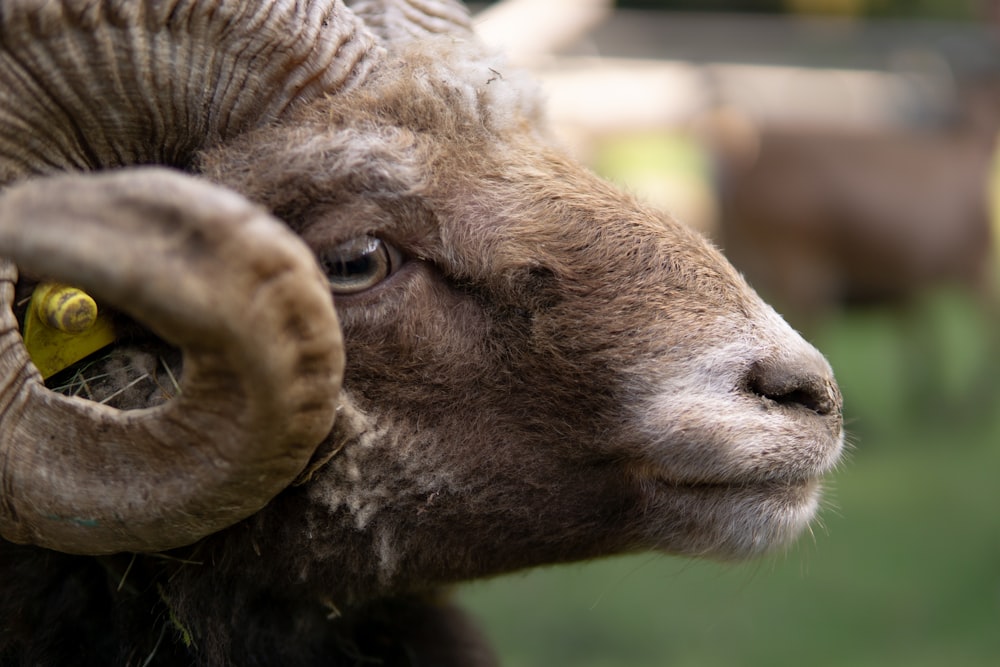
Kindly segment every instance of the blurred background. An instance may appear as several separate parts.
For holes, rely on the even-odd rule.
[[[979,0],[507,0],[475,7],[477,29],[542,81],[555,131],[569,148],[593,167],[711,236],[756,288],[830,358],[842,387],[852,451],[828,484],[827,504],[813,532],[786,551],[744,566],[705,563],[657,555],[643,555],[525,573],[470,585],[459,594],[485,625],[507,667],[572,665],[576,667],[801,665],[947,667],[1000,666],[1000,271],[1000,178],[996,142],[1000,125],[1000,2]]]

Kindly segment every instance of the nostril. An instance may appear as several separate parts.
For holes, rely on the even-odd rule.
[[[745,390],[784,406],[795,408],[803,408],[822,416],[833,414],[840,411],[840,400],[838,391],[831,375],[825,366],[818,368],[812,363],[758,363],[751,368],[746,378]]]
[[[754,391],[759,395],[769,399],[777,403],[793,407],[800,406],[822,415],[829,414],[832,409],[832,403],[813,391],[805,389],[796,389],[791,391],[780,393],[770,393],[762,391]]]

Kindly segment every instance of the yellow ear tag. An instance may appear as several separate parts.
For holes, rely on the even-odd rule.
[[[40,283],[35,289],[24,319],[23,337],[29,356],[44,378],[49,377],[113,342],[115,335],[112,323],[106,315],[99,314],[96,302],[82,290],[64,285],[49,283]]]

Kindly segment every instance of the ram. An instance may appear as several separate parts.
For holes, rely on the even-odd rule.
[[[462,6],[432,0],[221,2],[214,0],[11,0],[0,5],[0,251],[4,257],[0,358],[0,663],[7,665],[490,665],[491,651],[445,593],[452,583],[533,566],[643,550],[723,558],[744,558],[793,539],[817,511],[821,476],[835,466],[842,444],[841,399],[827,362],[758,298],[716,250],[688,229],[608,186],[549,145],[532,86],[477,47]],[[39,325],[64,335],[40,344]]]

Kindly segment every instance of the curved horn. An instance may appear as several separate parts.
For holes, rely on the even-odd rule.
[[[75,552],[102,553],[129,549],[156,550],[187,543],[255,511],[301,468],[305,442],[318,443],[320,426],[299,427],[283,417],[297,382],[279,390],[286,370],[244,368],[294,337],[248,339],[249,320],[204,320],[216,305],[191,284],[182,298],[172,290],[183,272],[206,279],[205,288],[233,279],[233,289],[258,289],[250,275],[289,253],[268,244],[288,245],[273,225],[254,222],[241,225],[204,222],[227,216],[252,221],[264,216],[204,185],[160,191],[136,186],[150,201],[131,200],[123,190],[84,192],[98,181],[57,181],[12,193],[3,202],[4,250],[28,269],[86,287],[96,274],[93,292],[136,316],[186,351],[185,397],[152,417],[113,413],[48,394],[31,370],[9,314],[4,314],[0,399],[3,429],[0,433],[0,536]],[[379,59],[376,37],[338,0],[278,0],[260,3],[222,0],[7,0],[0,4],[0,188],[30,176],[149,163],[188,167],[201,149],[280,116],[290,106],[359,84]],[[240,239],[207,241],[193,250],[247,257],[224,277],[163,260],[178,273],[152,267],[108,268],[137,253],[169,251],[186,229],[198,240],[210,230],[238,234]],[[269,479],[249,481],[266,467],[252,462],[240,473],[243,450],[235,445],[236,431],[252,438],[245,451],[250,460],[287,459]],[[235,394],[242,413],[201,402],[222,389]],[[205,433],[219,427],[227,444],[200,449],[191,434]],[[144,448],[145,461],[125,446],[140,431],[164,446]],[[216,341],[210,345],[171,328],[171,316]],[[119,480],[105,486],[103,473],[120,470],[138,479],[134,488]],[[283,308],[278,298],[273,316],[294,319],[314,306]],[[130,210],[134,224],[122,228],[95,222],[112,212],[117,221]],[[252,439],[260,431],[289,451],[269,450]],[[335,379],[328,360],[305,372]],[[329,392],[302,399],[330,409]],[[335,336],[336,322],[328,312],[320,318]],[[195,493],[188,488],[215,484],[221,488]],[[310,355],[308,347],[275,354]],[[85,252],[76,240],[93,233]],[[71,182],[74,196],[68,199],[60,188]],[[254,316],[269,316],[254,300]],[[16,273],[7,267],[5,292]],[[208,210],[212,204],[224,205],[225,214]],[[143,306],[133,306],[132,296],[141,293]],[[281,434],[286,426],[294,436],[287,443]],[[208,227],[184,227],[189,218]],[[210,472],[196,472],[207,461]]]
[[[388,47],[420,37],[435,34],[458,34],[464,36],[472,36],[471,23],[468,10],[462,3],[450,0],[347,0],[347,4],[383,41]]]
[[[376,39],[339,0],[278,0],[252,3],[233,0],[55,0],[5,0],[0,6],[0,186],[26,175],[147,163],[186,167],[199,149],[273,119],[291,105],[349,87],[363,78],[377,59]]]
[[[10,262],[3,262],[0,290],[2,329],[0,375],[0,533],[5,539],[79,553],[162,550],[183,545],[227,526],[257,511],[297,476],[332,425],[343,362],[341,340],[328,285],[307,247],[280,223],[228,190],[168,170],[149,168],[111,174],[62,176],[21,183],[0,196],[0,252],[26,269],[59,280],[71,281],[137,318],[184,353],[185,365],[179,396],[156,408],[125,412],[48,391],[28,359],[10,308],[16,274]]]

